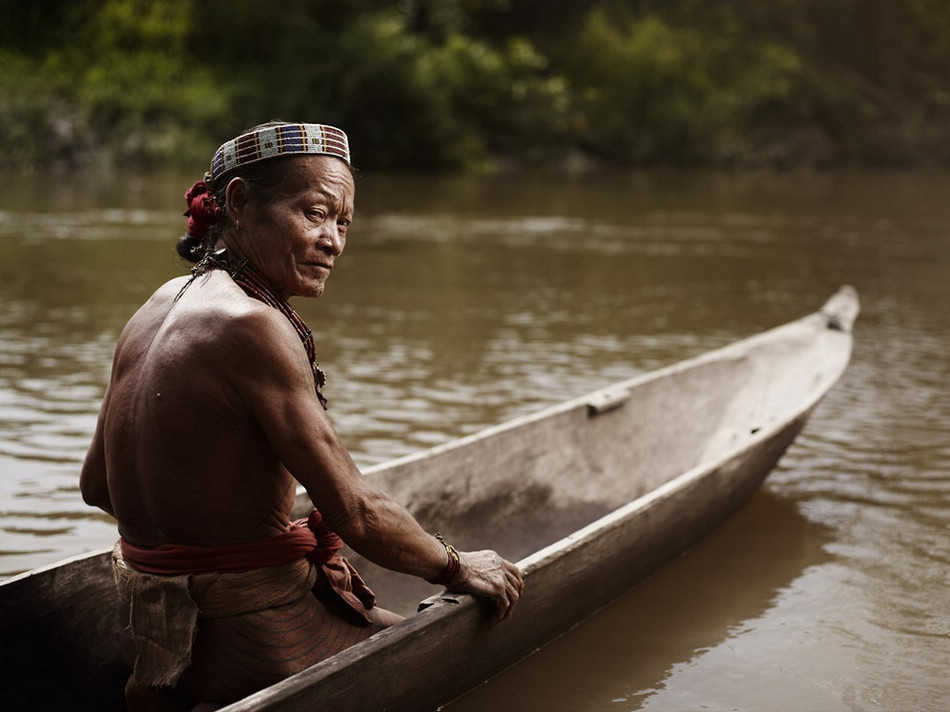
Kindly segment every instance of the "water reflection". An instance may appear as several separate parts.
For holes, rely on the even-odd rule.
[[[693,660],[715,654],[718,647],[734,646],[734,639],[760,629],[754,621],[783,599],[794,595],[794,583],[812,568],[832,559],[823,547],[831,540],[830,528],[810,522],[799,513],[794,503],[764,491],[692,551],[624,596],[589,621],[509,671],[485,688],[475,691],[449,707],[454,712],[494,709],[504,711],[544,709],[554,711],[603,709],[608,702],[618,709],[702,709],[711,699],[708,681],[693,688],[699,694],[692,699],[669,699],[664,680],[690,668]],[[747,532],[756,531],[760,535],[750,539]],[[680,661],[669,671],[669,660]]]

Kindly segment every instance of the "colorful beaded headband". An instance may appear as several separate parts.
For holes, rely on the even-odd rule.
[[[350,164],[350,156],[347,135],[341,130],[330,125],[285,123],[267,126],[247,132],[225,143],[216,151],[211,164],[211,178],[215,179],[235,168],[267,159],[285,155],[304,154],[329,155],[338,157]]]

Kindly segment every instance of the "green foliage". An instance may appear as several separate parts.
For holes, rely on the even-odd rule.
[[[35,62],[20,55],[0,49],[0,144],[0,166],[13,167],[51,163],[54,157],[68,150],[75,140],[68,128],[62,125],[62,118],[67,115],[70,108],[57,99],[54,89],[35,70]]]
[[[433,169],[485,167],[499,162],[534,165],[578,150],[599,161],[623,164],[823,165],[837,162],[950,165],[950,4],[943,0],[715,0],[285,0],[280,3],[237,0],[6,0],[6,18],[0,30],[0,165],[7,167],[118,163],[149,166],[204,163],[217,145],[243,128],[274,118],[335,123],[350,132],[357,163],[366,168]]]
[[[301,4],[289,6],[287,13],[275,18],[238,13],[202,32],[200,44],[209,50],[209,63],[223,77],[235,102],[227,134],[274,117],[334,123],[346,128],[355,150],[355,159],[362,167],[454,168],[479,166],[499,153],[527,158],[541,156],[564,131],[569,98],[565,81],[546,75],[546,61],[525,38],[512,38],[499,48],[456,31],[456,21],[436,12],[437,26],[423,23],[417,2],[402,11],[393,8],[357,13],[332,27]],[[258,52],[236,53],[227,38],[248,35],[251,25],[260,41]]]
[[[568,99],[565,81],[545,74],[546,62],[525,38],[513,38],[501,49],[452,31],[440,42],[406,32],[401,17],[381,14],[357,21],[341,49],[340,105],[347,107],[340,121],[352,132],[355,145],[362,146],[365,155],[359,159],[364,165],[417,168],[474,167],[497,155],[516,156],[524,159],[539,158],[554,145],[566,129]]]
[[[95,131],[99,143],[108,143],[121,162],[151,163],[176,154],[182,162],[207,153],[207,144],[199,138],[226,109],[226,98],[217,91],[211,73],[199,64],[186,66],[185,40],[189,27],[188,4],[171,0],[106,0],[99,13],[81,30],[78,46],[96,59],[90,63],[70,55],[77,50],[75,46],[59,57],[54,53],[50,58],[50,65],[58,60],[83,69],[78,79],[78,98],[88,123]],[[201,151],[199,155],[193,146],[196,140]]]
[[[720,27],[714,31],[692,26],[676,26],[656,15],[620,16],[596,9],[590,14],[576,45],[575,55],[581,68],[574,76],[583,118],[582,141],[597,155],[613,156],[618,163],[742,163],[751,161],[762,146],[760,139],[788,112],[788,105],[801,84],[802,65],[797,55],[786,46],[750,40],[738,41],[734,28]]]
[[[69,42],[55,42],[40,59],[16,55],[7,58],[13,71],[3,73],[12,87],[0,104],[5,128],[0,140],[16,149],[9,165],[70,164],[94,162],[145,165],[193,163],[198,158],[205,160],[212,147],[208,132],[227,109],[227,97],[217,90],[212,74],[204,67],[188,68],[183,46],[188,28],[188,5],[174,0],[104,0],[96,13],[82,13],[79,5],[63,20],[71,29]]]
[[[795,58],[795,86],[780,106],[772,106],[765,125],[758,124],[755,112],[750,115],[745,137],[770,164],[777,153],[783,162],[806,162],[823,154],[825,162],[901,165],[950,164],[950,4],[944,0],[771,0],[767,3],[751,3],[744,0],[681,0],[667,4],[670,22],[704,27],[713,32],[727,28],[736,47],[757,42],[780,47]]]
[[[706,103],[710,82],[704,71],[705,65],[697,55],[704,50],[691,29],[678,30],[651,16],[618,21],[605,12],[596,10],[588,17],[577,45],[578,69],[575,86],[582,100],[586,142],[595,152],[613,156],[621,163],[649,161],[673,151],[672,159],[693,150],[682,142],[690,143]]]

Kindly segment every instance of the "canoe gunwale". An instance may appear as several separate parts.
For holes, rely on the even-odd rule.
[[[761,342],[773,339],[776,333],[800,327],[814,322],[816,328],[822,325],[829,329],[850,333],[854,317],[852,305],[857,298],[854,289],[846,286],[833,295],[820,310],[808,314],[798,319],[672,364],[640,374],[571,399],[551,405],[536,411],[481,430],[473,434],[461,437],[425,450],[365,468],[364,475],[370,477],[390,469],[424,459],[448,450],[460,449],[475,441],[488,439],[497,434],[542,420],[561,413],[570,411],[581,405],[588,406],[592,416],[607,412],[623,405],[623,401],[629,397],[635,389],[647,383],[693,369],[699,365],[721,359],[731,353],[740,353]],[[824,395],[823,391],[815,397],[816,403]]]
[[[110,557],[113,549],[109,547],[89,551],[40,567],[12,576],[0,582],[0,588],[17,585],[22,585],[24,581],[40,578],[44,575],[50,574],[65,567],[78,567],[89,563],[93,560]],[[2,614],[7,612],[6,607],[1,607],[0,621],[5,621],[7,616]]]
[[[727,503],[713,501],[689,513],[687,527],[681,527],[682,520],[670,519],[670,512],[681,510],[692,489],[710,490],[710,472],[727,470],[757,448],[742,448],[724,462],[699,467],[519,561],[526,584],[525,595],[510,619],[497,624],[487,624],[484,603],[469,595],[441,593],[426,600],[424,611],[275,685],[224,708],[220,712],[249,712],[263,710],[294,712],[332,706],[338,712],[357,712],[384,698],[388,703],[382,708],[404,712],[432,710],[455,699],[561,635],[594,614],[656,570],[677,553],[697,542],[721,521],[721,508],[737,509],[759,485],[761,479],[751,482],[736,468],[745,490],[722,494]],[[614,580],[593,592],[587,589],[587,576],[575,565],[578,558],[587,561],[599,555],[598,565],[615,572]],[[806,413],[764,438],[782,441],[776,449],[780,454],[806,421]],[[383,670],[386,660],[405,673],[405,679],[391,670],[374,680],[372,692],[359,689],[360,670]],[[566,603],[571,610],[560,623],[544,630],[544,622]],[[567,578],[574,593],[551,595],[553,587],[544,585],[553,578],[563,588]],[[639,539],[635,548],[610,545],[633,538]],[[588,595],[582,606],[576,602],[581,591]],[[655,548],[665,539],[665,552]],[[540,588],[539,602],[532,594]],[[537,578],[547,579],[536,588]],[[476,650],[479,660],[471,661]]]

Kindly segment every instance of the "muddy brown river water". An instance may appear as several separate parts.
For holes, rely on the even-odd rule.
[[[359,463],[367,465],[418,450],[729,342],[815,310],[841,283],[856,285],[863,303],[851,366],[753,500],[707,540],[551,645],[448,707],[451,712],[614,712],[643,710],[950,710],[950,173],[726,174],[659,172],[560,177],[447,178],[365,175],[357,183],[357,219],[324,298],[297,306],[315,331],[334,422]],[[184,271],[173,250],[190,175],[2,176],[0,191],[0,574],[5,577],[114,542],[114,522],[82,504],[77,483],[79,466],[92,433],[116,338],[126,319],[159,283]]]

